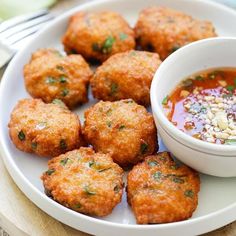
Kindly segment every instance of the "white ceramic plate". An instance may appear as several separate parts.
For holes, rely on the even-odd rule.
[[[38,33],[30,43],[24,47],[20,53],[12,60],[6,71],[1,83],[0,96],[0,137],[4,161],[8,170],[16,183],[29,199],[48,214],[66,224],[83,231],[97,235],[133,235],[137,236],[146,235],[160,235],[164,236],[169,235],[195,235],[207,232],[236,220],[236,178],[219,178],[201,175],[201,190],[199,196],[199,205],[192,218],[185,221],[167,224],[151,225],[136,225],[134,216],[126,202],[126,195],[124,194],[122,202],[116,207],[111,215],[103,218],[95,218],[80,214],[66,208],[55,202],[46,196],[40,179],[41,173],[47,169],[47,159],[38,157],[18,151],[11,142],[9,138],[7,125],[11,111],[19,99],[29,97],[24,87],[22,72],[23,65],[27,63],[32,53],[39,48],[48,47],[55,47],[61,49],[60,39],[66,29],[67,23],[69,16],[79,10],[96,11],[105,10],[113,10],[120,13],[133,25],[137,19],[138,13],[142,8],[153,5],[165,5],[180,10],[197,18],[211,20],[215,26],[217,33],[222,36],[236,36],[236,12],[226,7],[206,1],[180,0],[101,0],[82,5],[68,12],[58,18],[42,31]],[[84,110],[96,102],[90,95],[90,102],[76,111],[82,118]],[[163,144],[160,149],[164,149]]]

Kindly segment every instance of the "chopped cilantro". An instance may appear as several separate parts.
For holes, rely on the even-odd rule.
[[[158,162],[156,161],[148,161],[148,165],[152,167],[159,165],[158,164]]]
[[[148,144],[144,142],[142,142],[140,146],[140,150],[141,154],[145,154],[148,150]]]
[[[60,142],[60,149],[62,150],[66,150],[67,148],[66,140],[65,139],[61,139]]]
[[[53,77],[47,77],[45,81],[47,84],[52,84],[56,83],[56,79]]]
[[[155,180],[160,181],[161,177],[162,177],[162,173],[159,171],[158,171],[154,173],[153,176]]]
[[[61,93],[63,97],[64,97],[69,94],[69,90],[65,88],[64,88]]]

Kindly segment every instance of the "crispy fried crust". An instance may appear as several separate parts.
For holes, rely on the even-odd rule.
[[[111,157],[107,154],[96,153],[90,148],[83,148],[82,148],[68,152],[65,154],[54,158],[48,162],[49,170],[44,173],[41,178],[45,188],[45,192],[56,201],[65,206],[79,212],[90,215],[99,216],[104,216],[110,214],[114,208],[121,200],[123,189],[123,181],[122,183],[123,170],[118,165],[113,162]]]
[[[70,19],[69,23],[68,28],[62,40],[66,51],[69,53],[76,52],[82,55],[87,59],[94,59],[100,61],[105,61],[109,57],[115,53],[122,52],[133,49],[135,46],[134,32],[133,31],[125,20],[117,13],[109,11],[102,11],[104,12],[93,13],[79,12],[73,15]]]
[[[137,43],[142,49],[159,53],[162,60],[163,60],[174,51],[180,47],[192,42],[202,39],[217,36],[214,27],[211,22],[207,21],[197,20],[181,12],[171,9],[163,7],[150,7],[141,11],[137,22],[135,28],[135,36],[137,40]]]
[[[157,132],[152,115],[148,113],[144,107],[136,104],[133,100],[129,99],[113,102],[104,102],[102,101],[90,108],[85,113],[85,121],[83,131],[84,136],[87,142],[93,146],[95,150],[105,153],[109,153],[115,162],[124,167],[135,164],[143,159],[144,157],[153,153],[157,150],[158,146],[157,141]]]
[[[132,98],[136,103],[147,106],[150,105],[150,88],[151,84],[154,74],[161,63],[161,61],[158,54],[142,51],[138,51],[130,50],[132,51],[117,54],[112,56],[99,67],[96,71],[91,81],[92,91],[95,98],[106,101],[114,101],[122,99]]]
[[[52,49],[40,49],[33,54],[31,59],[29,63],[24,66],[24,71],[25,85],[28,92],[35,98],[41,98],[44,102],[49,103],[55,99],[59,99],[63,101],[69,108],[74,108],[76,105],[85,103],[88,101],[87,94],[87,90],[89,81],[93,74],[89,66],[83,58],[83,57],[79,55],[75,55],[63,56],[56,50]]]
[[[53,104],[45,104],[39,99],[22,99],[18,103],[11,114],[11,118],[9,124],[9,134],[12,141],[17,148],[25,152],[35,153],[41,156],[51,157],[56,156],[65,152],[76,148],[80,146],[81,137],[80,130],[80,122],[78,116],[74,114],[66,108]]]
[[[127,182],[127,193],[128,201],[131,206],[136,218],[137,224],[160,223],[164,223],[180,221],[190,218],[197,207],[198,201],[198,193],[200,189],[200,181],[198,173],[184,165],[179,166],[174,162],[169,153],[163,152],[156,155],[146,157],[144,161],[138,164],[129,172]]]

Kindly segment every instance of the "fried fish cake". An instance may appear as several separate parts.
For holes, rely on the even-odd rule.
[[[116,100],[132,98],[136,103],[147,106],[150,105],[150,88],[151,84],[154,74],[161,63],[161,61],[158,54],[142,51],[136,51],[132,50],[128,52],[119,53],[112,56],[99,67],[96,71],[91,81],[91,85],[93,94],[95,98],[106,101],[116,101]]]
[[[46,194],[48,195],[61,204],[78,212],[95,216],[105,216],[111,213],[114,207],[121,201],[123,189],[123,183],[122,179],[123,175],[123,170],[118,165],[113,162],[111,157],[107,154],[95,153],[92,148],[85,148],[81,147],[80,149],[71,151],[52,159],[48,163],[48,170],[42,175],[41,179],[42,179]]]
[[[62,40],[66,51],[69,53],[74,52],[78,53],[82,55],[87,59],[91,59],[101,61],[105,61],[109,57],[115,53],[122,52],[133,49],[135,46],[134,32],[125,20],[117,13],[109,11],[102,11],[104,12],[91,13],[81,12],[75,13],[70,19],[68,28]]]
[[[160,223],[166,223],[180,221],[190,218],[197,207],[198,201],[198,193],[200,189],[200,181],[198,173],[184,165],[179,166],[174,162],[169,153],[163,152],[156,155],[146,157],[144,161],[138,164],[129,172],[127,182],[127,193],[128,201],[131,206],[136,218],[137,224]]]
[[[211,22],[207,21],[200,20],[194,19],[190,16],[178,11],[164,7],[150,7],[141,11],[137,22],[135,28],[135,35],[137,40],[137,44],[144,50],[157,52],[160,56],[163,61],[166,57],[179,48],[189,43],[199,40],[211,37],[217,36],[214,27]]]
[[[25,85],[28,92],[35,98],[41,98],[44,102],[49,103],[55,99],[59,99],[63,101],[69,108],[73,108],[77,105],[85,103],[88,101],[87,92],[89,81],[93,74],[89,66],[83,58],[83,57],[79,55],[75,55],[63,56],[56,50],[52,49],[41,49],[33,53],[32,57],[29,63],[24,66],[24,73]]]
[[[157,132],[152,115],[148,113],[144,107],[137,104],[132,99],[123,100],[114,102],[104,102],[102,101],[96,104],[85,112],[85,121],[83,129],[84,139],[93,146],[96,151],[110,154],[114,161],[123,167],[127,167],[136,163],[144,159],[145,156],[152,154],[158,149],[157,138]]]
[[[81,128],[78,116],[74,114],[66,108],[55,104],[46,104],[39,99],[23,99],[18,102],[11,114],[9,125],[9,134],[12,141],[18,149],[25,152],[34,153],[40,156],[52,157],[66,152],[67,151],[74,149],[80,146],[81,138]]]

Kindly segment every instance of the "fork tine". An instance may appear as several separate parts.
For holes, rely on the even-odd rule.
[[[44,23],[41,23],[35,26],[18,33],[17,33],[13,36],[8,39],[7,40],[7,44],[10,45],[14,44],[28,36],[36,32],[41,28],[47,24],[47,22],[42,22]]]
[[[5,21],[5,22],[0,23],[0,33],[14,26],[27,21],[35,18],[40,16],[48,14],[48,10],[41,10],[39,11],[16,17],[13,18],[13,19]]]
[[[8,29],[1,33],[0,34],[0,38],[4,38],[6,39],[13,35],[14,35],[19,32],[27,29],[34,26],[39,24],[50,20],[53,19],[53,15],[49,14],[48,14],[36,18],[32,20],[26,21],[28,22],[21,23]]]

